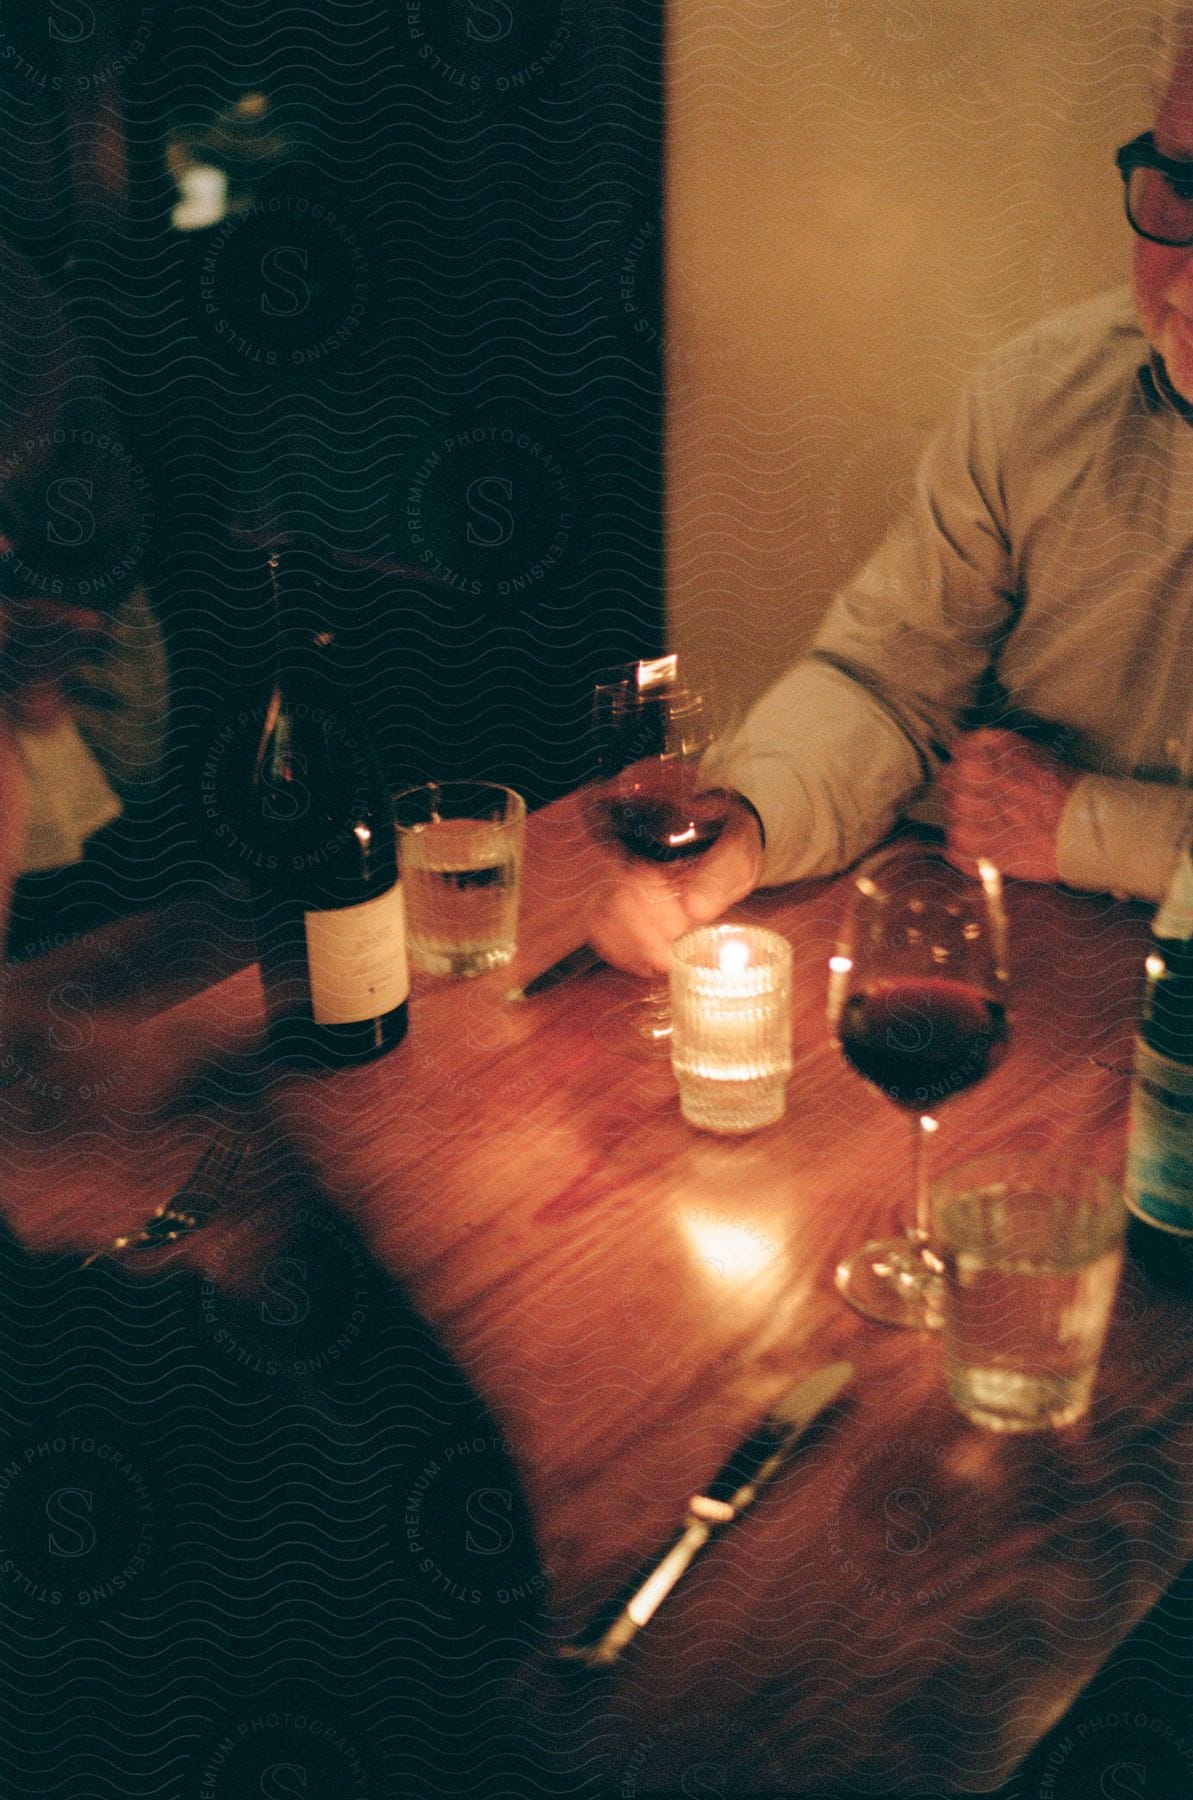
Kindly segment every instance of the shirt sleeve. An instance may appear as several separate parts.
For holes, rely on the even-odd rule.
[[[1189,789],[1133,779],[1088,774],[1081,777],[1069,795],[1058,832],[1058,871],[1064,884],[1087,891],[1106,892],[1158,903],[1165,893],[1178,855],[1193,831],[1193,793]]]
[[[83,858],[88,840],[123,814],[124,803],[150,792],[159,771],[167,718],[168,686],[164,641],[143,589],[135,589],[113,613],[98,644],[86,652],[63,685],[70,711],[49,731],[19,733],[28,787],[28,817],[21,873],[39,873],[77,863]]]
[[[767,832],[763,880],[769,884],[836,872],[877,842],[936,774],[958,721],[1015,614],[1015,583],[1000,467],[1006,385],[979,375],[921,460],[912,505],[861,570],[836,597],[807,657],[782,676],[754,707],[742,727],[711,763],[716,779],[739,789],[758,810]]]
[[[71,718],[65,715],[52,728],[40,731],[17,730],[17,738],[27,783],[28,807],[24,846],[20,861],[20,874],[34,874],[65,867],[81,861],[87,839],[120,816],[121,806]]]
[[[767,885],[832,873],[849,863],[891,826],[923,785],[924,771],[918,754],[890,714],[855,681],[830,664],[812,656],[795,665],[762,697],[724,753],[711,756],[706,766],[711,777],[740,791],[759,814],[766,837],[762,882]]]

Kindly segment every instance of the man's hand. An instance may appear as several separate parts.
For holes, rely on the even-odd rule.
[[[1080,776],[1079,772],[1014,732],[998,729],[982,729],[960,736],[951,747],[951,760],[940,778],[945,804],[948,859],[965,872],[975,874],[977,857],[989,857],[1003,874],[1024,880],[1050,883],[1058,881],[1057,835],[1068,797]]]
[[[588,919],[587,940],[606,961],[631,973],[647,976],[669,969],[673,941],[691,927],[713,921],[756,886],[762,867],[762,839],[757,817],[746,804],[734,796],[728,821],[713,847],[687,868],[642,862],[629,865],[606,855]]]

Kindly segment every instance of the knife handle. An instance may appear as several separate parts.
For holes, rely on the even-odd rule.
[[[613,1662],[642,1626],[646,1624],[712,1535],[712,1526],[689,1515],[666,1549],[650,1558],[595,1616],[578,1636],[558,1649],[557,1654],[562,1660],[577,1660],[595,1668]]]
[[[853,1364],[842,1361],[825,1366],[793,1387],[735,1448],[705,1489],[691,1496],[682,1522],[666,1548],[650,1557],[575,1637],[554,1652],[564,1662],[598,1668],[611,1664],[657,1609],[704,1546],[752,1505],[761,1489],[771,1481],[817,1420],[834,1404],[854,1376]]]

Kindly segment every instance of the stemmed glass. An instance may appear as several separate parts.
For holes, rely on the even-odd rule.
[[[725,790],[700,787],[699,761],[712,739],[706,698],[676,680],[674,657],[657,662],[632,664],[595,685],[592,717],[598,779],[585,798],[584,815],[590,835],[628,866],[649,865],[661,871],[672,889],[678,889],[696,860],[716,843],[731,813],[731,798]],[[668,990],[665,982],[625,1009],[632,1049],[668,1053],[671,1025]]]
[[[965,876],[927,846],[901,844],[866,863],[855,875],[836,953],[830,959],[828,1020],[843,1054],[855,1071],[911,1116],[914,1220],[903,1237],[871,1242],[839,1263],[836,1288],[858,1312],[885,1323],[923,1329],[941,1324],[942,1264],[933,1251],[925,1140],[937,1129],[936,1113],[944,1102],[983,1079],[999,1062],[1008,1043],[1006,929],[999,872],[983,858],[977,880]]]

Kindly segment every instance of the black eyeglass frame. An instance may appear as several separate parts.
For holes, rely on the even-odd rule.
[[[1115,162],[1124,184],[1124,204],[1128,222],[1135,233],[1148,241],[1174,248],[1193,248],[1193,229],[1188,236],[1176,239],[1161,236],[1143,229],[1132,215],[1130,204],[1130,183],[1132,174],[1139,168],[1154,169],[1169,181],[1179,199],[1193,201],[1193,159],[1172,159],[1156,149],[1152,132],[1148,130],[1115,151]]]

